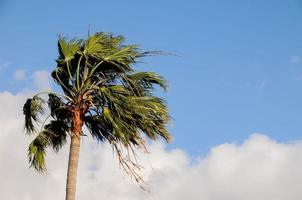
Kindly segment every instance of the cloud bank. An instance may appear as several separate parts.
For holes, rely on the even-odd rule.
[[[195,200],[266,200],[270,199],[279,200],[296,200],[301,199],[302,193],[301,187],[302,181],[302,142],[298,141],[294,143],[279,143],[262,134],[253,134],[241,144],[231,143],[226,143],[212,148],[206,157],[193,161],[182,149],[166,150],[164,145],[160,143],[154,143],[150,145],[151,153],[146,156],[140,155],[142,164],[145,168],[142,173],[150,192],[144,192],[120,170],[109,146],[105,144],[95,144],[89,137],[85,137],[82,142],[79,168],[77,198],[79,200],[97,200],[101,199],[112,200],[139,200],[143,199],[152,200],[182,200],[186,199]],[[1,129],[0,140],[0,199],[9,200],[32,200],[41,199],[45,200],[64,199],[65,187],[65,179],[68,153],[66,147],[60,154],[55,154],[50,151],[47,158],[49,172],[45,175],[41,175],[28,168],[26,153],[30,138],[24,135],[23,126],[22,106],[26,98],[25,94],[18,94],[14,95],[9,92],[1,92],[0,97],[0,125]]]
[[[33,81],[38,90],[46,90],[51,89],[51,79],[52,81],[50,74],[50,72],[43,70],[38,70],[33,73]]]

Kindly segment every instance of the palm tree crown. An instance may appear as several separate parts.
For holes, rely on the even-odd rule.
[[[83,137],[82,127],[86,126],[93,137],[99,141],[109,142],[117,154],[120,163],[126,171],[137,179],[140,177],[130,169],[139,166],[122,154],[121,148],[131,149],[136,146],[145,149],[145,137],[155,140],[160,136],[167,141],[171,138],[166,126],[170,119],[166,104],[163,99],[154,96],[154,86],[158,85],[165,90],[167,86],[166,81],[160,76],[153,72],[138,72],[133,69],[133,65],[138,62],[139,58],[154,54],[158,52],[141,52],[136,45],[125,45],[123,37],[101,32],[90,36],[84,40],[75,39],[70,40],[60,37],[58,41],[59,56],[56,60],[57,65],[51,74],[56,83],[62,88],[62,94],[48,92],[48,100],[43,99],[39,93],[26,101],[23,110],[25,117],[25,127],[28,134],[36,134],[35,138],[29,145],[28,154],[30,165],[40,172],[46,171],[45,158],[47,148],[51,148],[57,153],[67,141],[68,136]],[[39,118],[48,104],[50,114],[43,122]]]

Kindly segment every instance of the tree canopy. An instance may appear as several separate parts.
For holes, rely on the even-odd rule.
[[[153,140],[161,137],[169,141],[170,135],[166,127],[170,119],[165,101],[154,94],[155,84],[166,90],[167,84],[163,77],[154,72],[135,71],[134,65],[143,57],[159,53],[150,51],[144,52],[139,49],[137,45],[131,45],[125,44],[125,37],[100,32],[83,39],[67,39],[61,36],[58,41],[58,49],[59,55],[56,61],[57,65],[51,74],[53,79],[61,88],[63,92],[41,92],[26,101],[23,110],[25,117],[25,127],[29,135],[36,134],[35,139],[29,144],[28,154],[30,165],[41,172],[46,170],[45,158],[48,147],[57,152],[66,144],[68,136],[74,134],[72,128],[73,111],[76,110],[80,112],[81,126],[85,125],[94,139],[103,142],[108,142],[113,148],[119,159],[120,164],[126,171],[137,179],[140,177],[132,170],[138,167],[135,161],[129,159],[128,155],[136,147],[146,149],[145,138]],[[43,121],[40,117],[45,117],[45,110],[48,106],[50,113]],[[48,98],[42,98],[44,93],[48,93]],[[81,128],[79,137],[84,135]]]

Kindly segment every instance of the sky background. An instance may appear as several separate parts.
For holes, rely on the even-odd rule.
[[[173,124],[170,128],[175,140],[170,146],[184,149],[193,155],[205,154],[211,146],[225,142],[240,142],[255,132],[265,133],[279,141],[289,141],[301,138],[302,126],[302,36],[302,1],[297,0],[281,1],[272,0],[218,1],[132,1],[12,1],[1,0],[0,21],[1,25],[0,36],[1,40],[0,57],[0,91],[10,91],[15,93],[33,85],[32,81],[29,77],[37,70],[52,71],[57,55],[56,42],[60,33],[70,38],[77,37],[86,37],[89,29],[93,32],[102,31],[125,35],[129,43],[137,43],[145,50],[160,50],[179,55],[147,58],[142,66],[137,67],[138,70],[149,70],[158,72],[166,77],[170,86],[168,93],[164,95],[170,107]],[[19,80],[15,70],[19,71]]]
[[[186,164],[176,170],[189,170],[191,177],[202,166],[203,173],[207,174],[210,163],[217,164],[216,160],[225,156],[241,162],[247,152],[254,152],[254,143],[259,147],[266,144],[273,145],[273,149],[262,149],[256,155],[266,152],[274,157],[286,145],[299,143],[300,146],[289,146],[301,155],[302,107],[302,0],[228,0],[199,0],[181,1],[175,0],[155,1],[102,1],[98,0],[74,1],[69,0],[35,1],[0,0],[0,36],[1,40],[0,55],[0,93],[2,105],[2,118],[6,124],[14,124],[17,128],[4,129],[4,136],[23,126],[21,104],[27,99],[25,94],[47,88],[55,88],[49,77],[49,73],[54,68],[57,55],[56,42],[60,33],[70,38],[85,38],[89,30],[93,33],[101,31],[124,35],[129,43],[136,43],[144,50],[159,50],[171,53],[178,56],[161,56],[148,58],[135,69],[155,71],[164,76],[169,82],[169,91],[162,95],[168,103],[173,121],[169,128],[174,138],[173,142],[163,148],[173,151],[179,149],[184,160],[199,159],[198,165],[192,168]],[[280,181],[284,181],[288,175],[300,177],[292,188],[302,184],[302,174],[292,169],[294,165],[302,167],[302,161],[294,164],[290,158],[288,173],[282,174]],[[295,199],[277,194],[262,199]],[[218,199],[229,195],[218,193],[218,197],[203,196],[203,199]],[[8,108],[17,109],[7,117]],[[296,159],[295,155],[281,154],[285,157]],[[21,134],[16,134],[20,141],[26,137]],[[251,159],[250,163],[255,164],[260,161]],[[244,175],[237,180],[246,180]],[[161,199],[173,198],[167,195]],[[166,156],[158,156],[164,161]],[[279,149],[274,152],[275,144]],[[163,154],[170,154],[162,149]],[[212,173],[218,172],[214,168]],[[275,176],[274,173],[268,180]],[[226,181],[229,176],[224,176]],[[256,198],[251,194],[251,199]],[[25,200],[30,199],[30,194]],[[3,155],[7,152],[3,149]],[[269,162],[267,166],[275,162]],[[236,199],[236,195],[230,198]]]

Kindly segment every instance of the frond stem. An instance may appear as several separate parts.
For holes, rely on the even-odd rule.
[[[80,73],[80,66],[83,56],[84,55],[81,55],[79,61],[78,60],[77,71],[77,81],[76,79],[77,83],[77,89],[79,92],[80,89],[80,85],[79,87],[80,83],[79,85]]]
[[[33,97],[45,94],[52,94],[63,97],[69,100],[69,101],[73,101],[72,98],[69,97],[65,95],[58,93],[50,91],[43,91],[41,92],[40,92],[34,95]]]
[[[73,92],[68,88],[67,87],[62,81],[59,77],[58,74],[57,70],[55,70],[56,72],[56,76],[58,80],[63,87],[64,88],[69,92],[72,94]],[[73,95],[74,95],[74,94],[73,93]]]
[[[95,71],[104,61],[103,60],[99,62],[91,71],[88,77],[88,80],[90,78]]]

